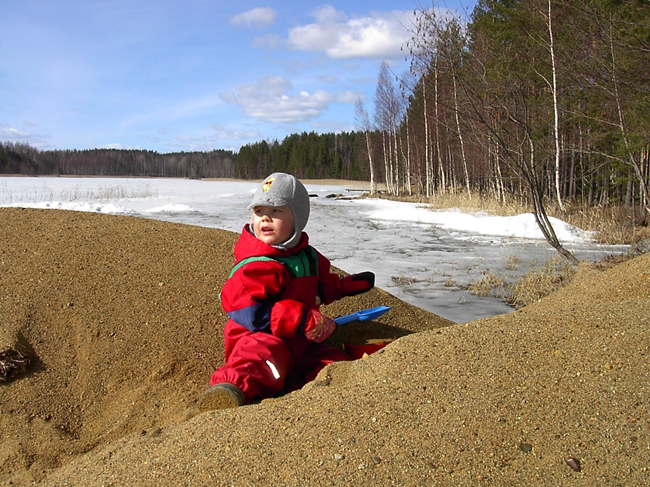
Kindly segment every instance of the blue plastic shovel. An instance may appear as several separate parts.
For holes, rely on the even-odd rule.
[[[376,307],[357,312],[334,319],[335,323],[338,325],[342,325],[350,322],[357,321],[366,321],[371,320],[380,316],[387,312],[392,307],[382,306]]]

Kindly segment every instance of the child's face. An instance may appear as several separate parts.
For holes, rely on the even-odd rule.
[[[278,245],[283,243],[290,239],[294,233],[294,220],[293,213],[288,205],[280,207],[257,206],[253,208],[252,222],[253,230],[258,239],[269,245]]]

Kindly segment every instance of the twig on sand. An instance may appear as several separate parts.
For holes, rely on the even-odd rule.
[[[7,382],[24,373],[29,365],[30,361],[29,357],[17,350],[9,349],[4,351],[0,352],[0,381]]]

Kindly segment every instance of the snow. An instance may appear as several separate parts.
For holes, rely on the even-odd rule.
[[[176,214],[189,213],[200,213],[200,210],[196,209],[191,206],[182,204],[167,204],[162,206],[143,210],[143,212],[148,214],[165,213],[172,213]]]
[[[511,217],[491,216],[484,213],[469,214],[463,213],[458,210],[433,211],[424,205],[408,203],[397,203],[385,200],[360,200],[361,204],[367,203],[372,209],[362,213],[372,220],[420,223],[434,225],[445,230],[480,234],[485,235],[531,239],[544,239],[532,213],[523,214]],[[591,234],[552,217],[551,222],[559,239],[565,243],[570,242],[588,241],[594,238]]]
[[[492,216],[481,212],[470,214],[455,210],[432,210],[427,205],[374,199],[357,199],[358,191],[349,191],[346,186],[306,184],[311,197],[311,217],[306,229],[312,244],[331,260],[333,265],[350,273],[371,270],[377,275],[376,285],[408,302],[459,323],[512,311],[500,298],[473,296],[465,288],[490,271],[512,283],[532,267],[541,265],[558,254],[544,240],[531,213],[510,217]],[[0,207],[25,207],[119,214],[223,229],[238,232],[250,217],[247,207],[258,183],[238,181],[205,181],[174,179],[110,178],[46,178],[0,177]],[[593,234],[556,219],[551,219],[559,240],[580,259],[596,260],[606,255],[621,254],[627,246],[606,246],[593,243]],[[337,194],[346,195],[346,199],[331,198]]]

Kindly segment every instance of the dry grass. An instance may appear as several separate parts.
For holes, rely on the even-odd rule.
[[[508,259],[506,266],[506,269],[510,271],[514,271],[518,269],[519,267],[520,261],[519,257],[515,256],[510,256]]]
[[[612,244],[630,244],[650,237],[650,228],[633,223],[633,217],[630,208],[618,206],[614,207],[586,207],[565,201],[565,212],[556,205],[547,203],[546,210],[549,216],[554,217],[587,231],[595,232],[596,238],[599,243]],[[474,194],[470,197],[467,192],[463,191],[453,194],[447,193],[437,194],[427,202],[437,209],[457,208],[465,212],[484,212],[491,215],[510,216],[531,212],[531,208],[527,201],[522,198],[518,199],[511,196],[507,197],[502,201],[492,195],[482,195]],[[401,199],[418,201],[417,199],[399,198]]]
[[[482,297],[490,297],[500,298],[515,308],[520,308],[537,301],[568,284],[576,273],[576,267],[558,257],[550,259],[543,267],[536,267],[531,269],[514,284],[508,286],[506,277],[497,275],[493,272],[488,272],[475,282],[467,287],[469,293]]]
[[[509,295],[506,301],[517,309],[537,301],[568,284],[576,271],[576,267],[559,258],[549,259],[543,267],[531,269],[522,277],[514,285],[510,286]]]
[[[523,213],[530,212],[530,208],[525,201],[516,199],[512,197],[507,197],[505,201],[501,201],[494,196],[474,194],[470,197],[467,192],[463,191],[454,194],[448,193],[437,194],[428,201],[435,209],[444,209],[457,208],[465,212],[474,212],[481,211],[491,215],[508,216],[514,216]]]
[[[620,207],[610,207],[606,208],[596,207],[585,208],[567,205],[564,213],[555,206],[548,209],[549,215],[556,217],[582,229],[595,232],[598,243],[615,244],[630,244],[650,237],[650,228],[633,224],[630,208]]]
[[[473,294],[481,297],[492,296],[498,297],[500,293],[499,290],[503,289],[506,282],[505,277],[499,276],[492,272],[487,272],[478,280],[473,284],[468,287],[468,291]]]
[[[458,283],[453,279],[451,277],[447,279],[448,280],[444,283],[444,287],[458,287]]]

